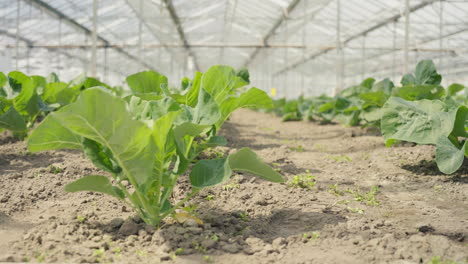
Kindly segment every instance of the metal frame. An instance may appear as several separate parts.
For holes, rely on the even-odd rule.
[[[343,41],[343,45],[345,45],[351,41],[385,26],[390,23],[398,21],[402,17],[399,13],[391,17],[386,19],[379,23],[361,32],[350,37]],[[295,68],[304,63],[308,61],[316,58],[327,53],[336,48],[330,48],[310,55],[305,58],[285,67],[273,74],[277,75],[282,74]],[[443,0],[429,0],[431,1],[426,1],[419,4],[408,9],[408,13],[411,13],[423,8],[437,1],[445,1]],[[409,0],[404,0],[407,1]]]
[[[86,35],[93,36],[93,31],[79,23],[73,19],[69,17],[64,14],[59,10],[53,7],[45,2],[41,0],[22,0],[36,7],[45,11],[50,15],[59,19],[77,29],[84,32]],[[118,52],[122,54],[132,60],[137,62],[145,67],[149,69],[153,69],[152,66],[142,61],[139,61],[137,57],[127,52],[121,48],[117,47],[112,47],[114,49]],[[96,33],[96,38],[111,48],[111,43],[100,35]]]

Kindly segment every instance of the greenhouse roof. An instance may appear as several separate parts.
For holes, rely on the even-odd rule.
[[[398,78],[422,58],[432,58],[448,81],[465,81],[468,70],[468,62],[466,54],[468,35],[468,0],[293,0],[131,0],[0,0],[0,43],[3,57],[1,67],[5,71],[19,69],[34,74],[44,74],[54,71],[71,78],[83,71],[93,72],[93,50],[95,50],[95,74],[108,81],[121,82],[124,76],[142,69],[152,69],[166,74],[174,81],[196,70],[204,71],[213,64],[226,64],[237,68],[248,67],[251,71],[253,84],[264,89],[277,87],[287,95],[330,93],[334,87],[354,84],[368,76]],[[405,17],[408,13],[409,19],[407,24]]]

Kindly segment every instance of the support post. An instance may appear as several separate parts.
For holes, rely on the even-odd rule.
[[[392,37],[392,46],[393,50],[396,50],[396,33],[397,21],[394,21],[393,26]],[[392,55],[392,77],[395,81],[396,77],[396,52],[393,52]]]
[[[368,35],[364,34],[362,38],[362,45],[361,56],[362,54],[361,63],[361,78],[363,81],[366,77],[366,58],[366,36]]]
[[[439,3],[439,50],[443,51],[443,33],[444,29],[443,10],[444,9],[443,2],[444,1],[440,0]],[[444,54],[441,54],[439,60],[439,68],[442,69],[443,65],[443,58]]]
[[[91,73],[91,76],[96,77],[97,54],[97,18],[98,0],[93,0],[93,6],[92,27],[92,40],[91,61],[91,65],[90,69]]]
[[[19,47],[20,29],[20,7],[21,9],[20,2],[22,2],[18,0],[17,2],[17,6],[16,29],[15,50],[15,69],[18,70],[19,70]]]
[[[410,30],[409,26],[410,12],[409,0],[405,0],[405,33],[404,52],[404,69],[403,74],[404,74],[408,73],[409,55],[409,44]]]
[[[341,36],[341,0],[336,0],[337,5],[336,22],[336,48],[337,46],[336,53],[336,86],[333,92],[333,95],[335,95],[343,88],[344,84],[344,60],[342,47]]]
[[[142,17],[139,19],[138,30],[138,59],[140,63],[141,64],[143,60],[143,54],[142,56],[143,50],[142,34],[143,28],[143,22],[144,18]],[[144,17],[143,1],[144,0],[140,0],[139,3],[139,15]]]

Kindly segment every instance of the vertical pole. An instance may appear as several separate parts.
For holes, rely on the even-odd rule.
[[[282,93],[284,97],[288,97],[286,96],[290,94],[290,91],[288,94],[287,88],[291,89],[291,87],[288,87],[289,73],[289,71],[287,71],[283,76],[283,82]],[[285,10],[283,10],[284,12],[283,16],[284,14],[285,32],[285,38],[284,40],[286,45],[287,45],[288,37],[288,19],[287,14]],[[285,65],[288,65],[288,48],[285,48],[284,57]]]
[[[366,75],[366,70],[365,66],[366,62],[366,33],[362,38],[362,49],[361,53],[362,57],[361,62],[361,79],[364,80],[366,78],[365,73]]]
[[[143,0],[140,0],[139,3],[139,15],[140,17],[138,27],[138,58],[140,65],[143,65],[143,59],[142,55],[143,51],[142,34],[143,28],[143,22],[142,22],[144,18],[143,11],[144,13],[143,6]]]
[[[393,29],[392,36],[393,34],[392,47],[393,50],[392,55],[392,77],[395,81],[396,79],[396,43],[396,33],[397,21],[394,21],[393,25]]]
[[[308,8],[307,1],[304,1],[303,15],[304,19],[302,29],[302,44],[304,47],[302,51],[302,60],[305,60],[305,56],[306,48],[305,50],[306,40],[306,28],[307,20],[306,13]],[[305,95],[305,80],[304,73],[300,72],[299,74],[301,75],[301,88],[300,93],[301,95]]]
[[[410,15],[409,4],[409,0],[405,0],[405,33],[404,52],[404,74],[408,73],[409,55],[409,41],[410,35],[409,29],[410,31],[409,24]]]
[[[104,49],[104,82],[108,83],[108,49],[106,46]]]
[[[337,5],[336,22],[336,48],[337,46],[336,53],[337,58],[336,61],[336,86],[334,92],[333,90],[333,95],[336,95],[343,87],[344,67],[343,62],[344,64],[344,60],[341,39],[341,0],[336,0]]]
[[[444,8],[442,0],[440,0],[439,3],[439,49],[440,51],[439,68],[442,69],[443,61],[444,52],[442,52],[443,48],[443,25],[443,8]]]
[[[93,7],[92,26],[92,44],[91,63],[91,76],[96,77],[97,53],[97,18],[98,0],[93,0]]]
[[[20,26],[20,7],[21,9],[20,2],[22,1],[17,0],[17,8],[16,27],[16,31],[15,50],[15,64],[16,62],[15,69],[18,70],[19,70],[19,44]]]
[[[63,46],[62,45],[62,20],[60,17],[59,22],[58,28],[59,34],[58,39],[59,47]],[[57,66],[59,74],[60,77],[61,75],[61,68],[62,70],[61,63],[61,53],[58,53],[57,56],[58,60],[58,64]]]

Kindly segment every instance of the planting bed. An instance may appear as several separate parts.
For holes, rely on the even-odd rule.
[[[85,175],[98,173],[94,166],[78,151],[52,151],[33,154],[27,154],[25,142],[14,142],[5,134],[1,136],[0,157],[0,262],[88,262],[155,263],[164,262],[189,263],[427,263],[436,256],[463,263],[468,261],[468,178],[466,169],[459,170],[456,174],[447,176],[438,171],[433,158],[434,147],[404,144],[389,148],[385,147],[381,136],[358,128],[344,128],[339,125],[321,125],[309,122],[281,122],[280,118],[248,110],[237,110],[220,131],[229,141],[228,147],[218,147],[217,151],[227,154],[241,147],[248,147],[292,181],[295,175],[304,175],[305,183],[298,181],[294,184],[280,184],[264,182],[247,174],[238,174],[227,184],[201,191],[187,206],[199,204],[193,213],[203,221],[202,225],[190,218],[184,224],[167,221],[160,230],[155,231],[141,222],[125,204],[111,197],[95,193],[67,193],[62,189],[64,185]],[[181,199],[189,185],[183,180],[175,192],[174,199]],[[305,184],[309,184],[310,188],[300,188]]]

